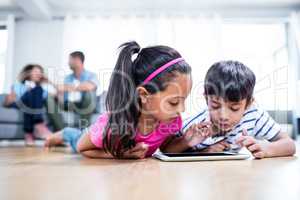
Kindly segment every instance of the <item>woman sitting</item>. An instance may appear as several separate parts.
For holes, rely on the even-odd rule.
[[[29,64],[24,67],[19,76],[19,81],[12,86],[10,94],[5,97],[4,106],[9,107],[16,108],[23,112],[24,116],[24,124],[23,128],[24,132],[25,144],[30,146],[34,145],[34,141],[35,137],[43,139],[47,137],[51,133],[47,127],[44,122],[43,115],[42,116],[43,110],[44,102],[47,96],[47,91],[42,88],[42,83],[47,81],[47,78],[45,78],[43,69],[40,65],[34,64]]]

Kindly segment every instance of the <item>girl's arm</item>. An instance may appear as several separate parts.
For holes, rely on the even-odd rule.
[[[16,95],[14,91],[12,89],[11,93],[6,95],[5,98],[3,105],[4,106],[8,106],[12,104],[12,103],[16,101]]]
[[[169,138],[161,145],[160,150],[164,153],[179,153],[189,149],[190,148],[191,148],[188,143],[184,137],[185,136],[182,136],[178,138],[174,136],[173,136]]]
[[[84,156],[91,158],[115,158],[109,153],[107,153],[103,150],[97,147],[91,142],[90,138],[90,134],[91,133],[87,132],[82,135],[77,144],[77,151],[83,155]],[[133,159],[142,159],[146,157],[146,152],[147,154],[148,147],[146,144],[142,143],[137,143],[136,146],[129,150],[124,153],[124,157],[122,158]]]
[[[113,156],[111,154],[104,152],[105,151],[97,147],[91,142],[90,138],[90,134],[91,133],[87,132],[82,135],[77,144],[77,151],[84,156],[91,158],[113,158]]]

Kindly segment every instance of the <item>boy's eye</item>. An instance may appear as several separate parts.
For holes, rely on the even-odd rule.
[[[231,110],[235,112],[239,110],[241,108],[237,108],[231,107]]]
[[[218,105],[211,105],[211,108],[216,109],[220,108],[220,106]]]

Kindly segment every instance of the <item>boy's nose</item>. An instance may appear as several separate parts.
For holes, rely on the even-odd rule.
[[[220,122],[227,122],[228,120],[228,118],[220,117]]]
[[[220,113],[220,120],[221,122],[225,122],[229,120],[229,117],[226,112],[224,112],[224,111]]]

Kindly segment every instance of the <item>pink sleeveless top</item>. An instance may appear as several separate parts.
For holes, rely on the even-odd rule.
[[[175,135],[182,127],[182,121],[181,117],[176,118],[170,122],[166,123],[159,123],[159,124],[155,130],[154,130],[150,133],[146,135],[142,135],[141,133],[137,132],[135,138],[135,142],[138,143],[142,142],[148,145],[149,148],[147,153],[146,154],[147,157],[151,156],[160,146],[170,135]],[[108,121],[108,115],[109,114],[105,113],[98,117],[97,121],[89,127],[90,138],[92,142],[96,147],[101,148],[103,147],[102,138],[103,131]]]

